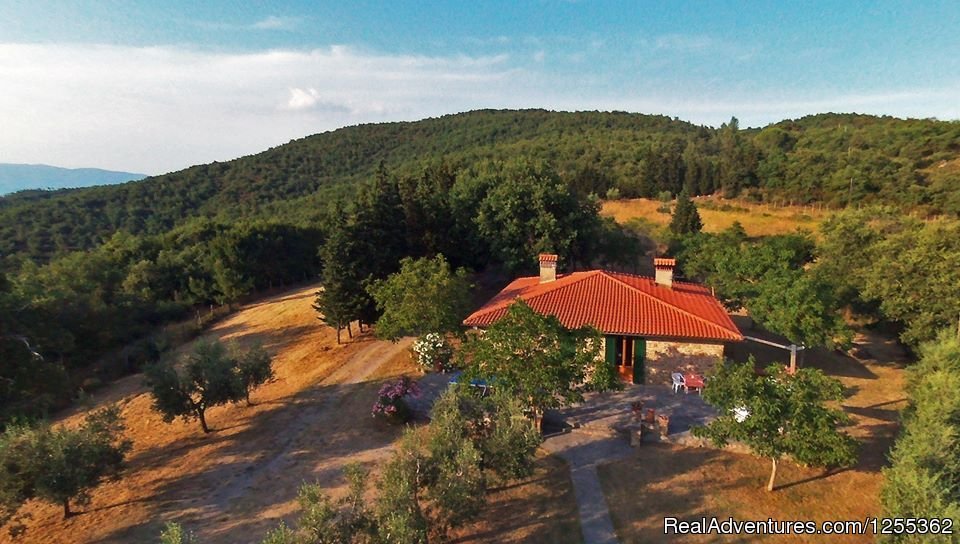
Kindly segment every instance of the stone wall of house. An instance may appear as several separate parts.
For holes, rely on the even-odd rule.
[[[671,384],[671,373],[676,372],[692,372],[702,375],[706,374],[724,354],[724,346],[721,342],[716,344],[704,343],[691,343],[680,341],[647,340],[646,344],[645,373],[645,384]]]

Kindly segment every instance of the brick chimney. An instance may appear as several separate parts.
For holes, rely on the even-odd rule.
[[[539,254],[540,279],[539,283],[544,283],[551,282],[556,280],[556,269],[558,258],[558,256],[554,254]]]
[[[676,264],[675,258],[654,258],[655,276],[655,281],[658,284],[672,289],[674,268]]]

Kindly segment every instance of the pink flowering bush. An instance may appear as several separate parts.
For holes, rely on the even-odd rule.
[[[405,399],[406,396],[416,397],[420,396],[420,389],[416,382],[407,377],[403,377],[396,381],[384,384],[378,392],[378,400],[373,406],[371,413],[375,417],[380,416],[397,423],[405,423],[411,419],[412,413]]]

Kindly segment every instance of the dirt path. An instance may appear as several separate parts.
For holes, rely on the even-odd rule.
[[[89,505],[78,508],[82,514],[64,520],[58,506],[39,503],[26,504],[21,513],[28,514],[26,536],[15,542],[108,543],[155,542],[165,522],[176,521],[196,532],[206,544],[258,542],[280,520],[296,516],[296,491],[304,481],[318,482],[335,495],[344,489],[343,465],[358,461],[375,471],[401,432],[399,428],[371,418],[370,410],[384,377],[412,370],[405,356],[410,340],[394,343],[376,340],[368,333],[338,346],[333,330],[321,324],[311,306],[316,285],[277,295],[247,306],[216,325],[206,336],[245,344],[260,343],[273,355],[276,379],[253,392],[253,407],[241,404],[210,408],[207,416],[214,433],[203,434],[195,420],[164,423],[152,407],[141,376],[130,376],[95,393],[89,406],[62,415],[60,421],[71,422],[90,409],[110,403],[120,404],[134,447],[123,479],[96,488]],[[5,528],[0,528],[0,542],[12,542]],[[191,348],[185,345],[177,353],[184,354]]]
[[[357,384],[364,382],[388,360],[409,348],[412,339],[405,339],[395,344],[382,341],[367,341],[361,350],[337,368],[315,388],[309,389],[295,399],[296,417],[284,427],[283,432],[274,445],[275,450],[243,471],[240,477],[219,488],[211,494],[211,501],[216,508],[226,510],[235,500],[243,498],[264,485],[274,485],[284,478],[284,473],[298,463],[298,457],[305,452],[334,420],[342,417],[345,413],[337,408],[347,405],[347,397],[355,394],[356,389],[333,386]],[[381,447],[365,457],[371,460],[387,455],[391,447]]]

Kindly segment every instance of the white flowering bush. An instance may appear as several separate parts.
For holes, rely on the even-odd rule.
[[[414,344],[412,348],[419,366],[425,371],[429,371],[446,372],[452,369],[453,349],[444,336],[438,333],[429,333],[419,338]]]

